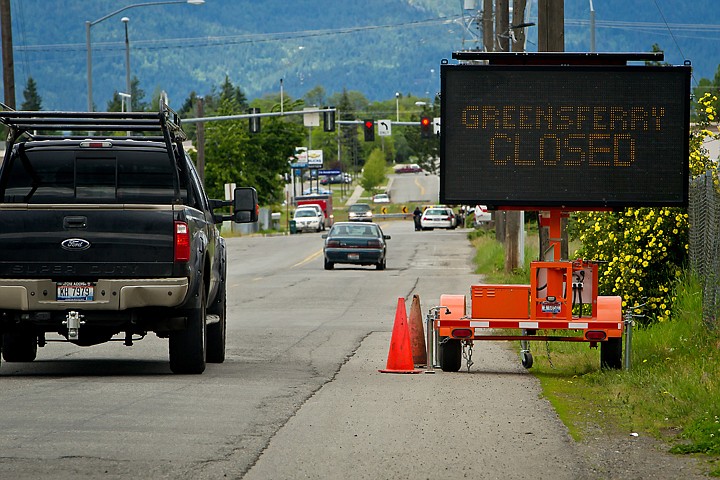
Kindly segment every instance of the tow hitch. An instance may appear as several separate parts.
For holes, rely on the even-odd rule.
[[[69,340],[77,340],[78,338],[79,329],[85,322],[81,319],[85,316],[79,314],[79,312],[75,311],[69,311],[63,324],[67,327]]]

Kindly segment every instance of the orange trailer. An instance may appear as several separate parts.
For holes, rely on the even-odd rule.
[[[621,296],[598,296],[598,266],[596,262],[582,260],[566,261],[531,261],[530,270],[530,284],[511,285],[493,284],[471,285],[470,315],[467,315],[466,295],[442,295],[439,308],[430,326],[434,331],[432,342],[428,342],[428,359],[445,371],[459,371],[461,364],[463,343],[470,346],[476,341],[521,340],[521,359],[523,367],[530,368],[534,362],[526,342],[531,340],[588,342],[592,348],[600,345],[602,366],[619,369],[622,365],[622,344],[623,322]],[[551,239],[560,239],[560,219],[563,213],[558,210],[551,210],[549,222]],[[577,332],[574,336],[538,333],[545,330]],[[558,240],[553,245],[558,257],[560,245]],[[492,330],[503,330],[503,334],[495,334]]]

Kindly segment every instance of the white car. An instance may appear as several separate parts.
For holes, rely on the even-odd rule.
[[[435,228],[439,228],[452,229],[456,228],[456,220],[453,211],[448,207],[429,207],[422,213],[420,222],[422,230],[431,230]]]
[[[390,203],[390,200],[389,195],[385,194],[377,194],[373,196],[373,203]]]
[[[297,209],[302,209],[309,208],[314,210],[320,219],[321,223],[321,229],[324,231],[327,225],[327,221],[325,217],[325,214],[320,204],[305,204],[305,203],[298,206]]]
[[[487,207],[483,205],[476,205],[473,211],[474,216],[473,223],[474,226],[477,227],[483,224],[486,224],[492,221],[492,216],[490,211],[488,211]]]
[[[314,231],[318,232],[322,230],[322,212],[319,217],[316,210],[312,208],[298,208],[295,212],[293,218],[295,222],[296,231],[300,232],[309,231]]]

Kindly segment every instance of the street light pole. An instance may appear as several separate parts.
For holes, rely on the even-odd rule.
[[[92,63],[91,40],[91,27],[103,21],[124,11],[132,8],[170,4],[182,4],[201,5],[205,3],[205,0],[170,0],[166,1],[146,2],[129,5],[112,12],[96,20],[85,22],[86,36],[87,65],[88,105],[88,111],[93,112],[92,80]]]
[[[126,57],[126,92],[130,95],[127,106],[126,110],[129,112],[133,112],[132,103],[131,76],[130,73],[130,48],[128,30],[129,17],[124,17],[120,20],[124,23],[125,33]]]
[[[395,95],[396,97],[396,117],[398,124],[399,122],[399,101],[400,93],[398,92],[397,91]]]

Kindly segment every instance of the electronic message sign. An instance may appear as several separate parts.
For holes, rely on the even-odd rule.
[[[688,191],[690,66],[552,66],[443,64],[441,68],[441,202],[451,204],[483,204],[496,207],[575,207],[686,206]]]

